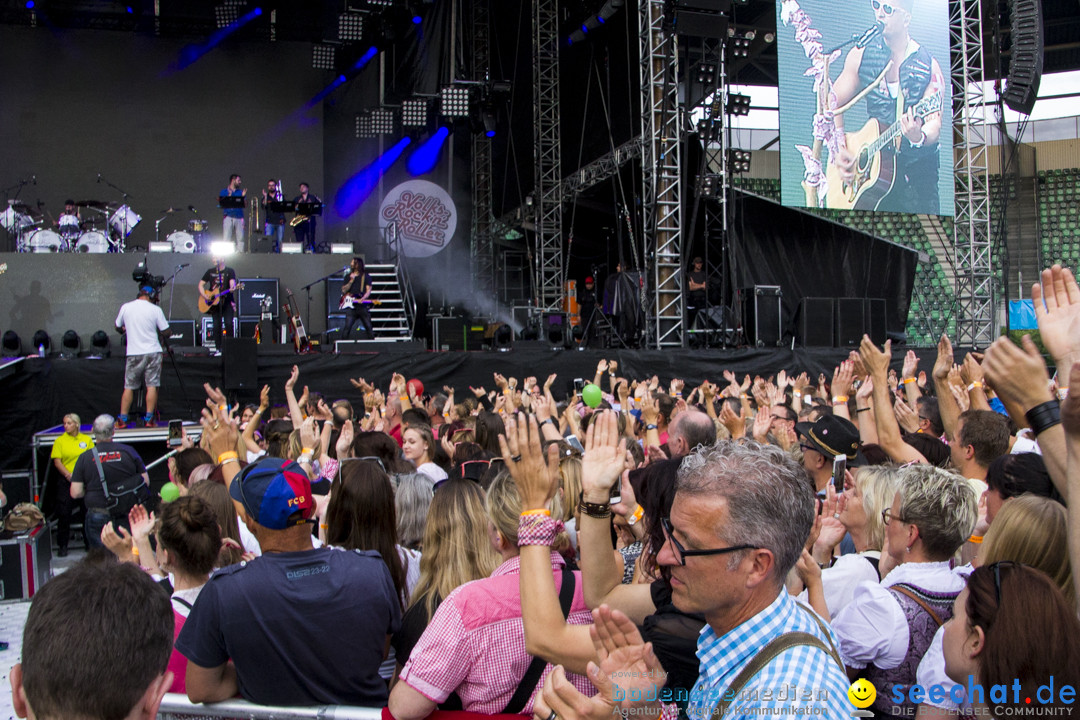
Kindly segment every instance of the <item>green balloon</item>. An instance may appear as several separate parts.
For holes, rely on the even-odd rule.
[[[594,384],[587,384],[582,390],[582,398],[585,404],[592,408],[596,408],[602,401],[602,393],[600,388]]]
[[[160,492],[160,496],[163,502],[171,502],[177,500],[180,496],[178,487],[173,482],[168,482],[163,485]]]

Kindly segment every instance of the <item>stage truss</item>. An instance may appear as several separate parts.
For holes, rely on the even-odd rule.
[[[990,149],[989,136],[992,126],[988,116],[990,108],[978,83],[984,79],[981,1],[977,0],[950,0],[950,23],[953,95],[954,121],[955,230],[954,237],[956,325],[956,343],[962,347],[986,347],[996,339],[996,323],[993,287],[988,160]]]
[[[495,285],[495,270],[493,240],[494,233],[492,171],[492,140],[482,134],[475,134],[473,140],[472,199],[473,203],[471,246],[474,286],[485,297],[493,297]],[[490,65],[490,31],[488,5],[489,0],[472,0],[472,77],[474,81],[484,82],[488,76]]]
[[[536,155],[534,174],[535,242],[535,293],[539,308],[551,311],[559,311],[563,293],[562,202],[561,153],[559,134],[560,105],[559,84],[559,17],[557,0],[533,0],[533,47],[534,147]]]

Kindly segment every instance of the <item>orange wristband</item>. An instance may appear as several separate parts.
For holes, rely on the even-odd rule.
[[[222,464],[225,460],[230,459],[238,459],[238,453],[235,451],[227,451],[220,454],[217,459],[218,464]]]
[[[551,516],[551,511],[547,509],[535,509],[531,510],[524,511],[520,514],[522,517],[536,515],[541,515],[549,517]]]

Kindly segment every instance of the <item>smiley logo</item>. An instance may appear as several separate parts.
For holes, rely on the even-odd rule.
[[[848,693],[848,698],[856,708],[864,709],[872,705],[876,698],[876,688],[870,681],[860,678],[853,683],[849,688]]]

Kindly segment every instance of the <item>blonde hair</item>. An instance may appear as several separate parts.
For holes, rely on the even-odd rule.
[[[574,517],[574,511],[582,491],[582,459],[578,456],[563,457],[559,465],[559,469],[563,494],[563,503],[565,507],[563,514],[563,521],[567,522]]]
[[[881,550],[884,544],[886,530],[881,514],[882,510],[891,506],[899,481],[898,469],[887,466],[865,466],[858,469],[855,475],[855,482],[862,498],[863,507],[867,522],[865,531],[868,550]]]
[[[1011,499],[1004,503],[987,532],[979,556],[979,565],[987,565],[1000,561],[1012,561],[1029,565],[1047,574],[1062,591],[1071,605],[1075,605],[1075,595],[1068,549],[1068,517],[1066,508],[1054,500],[1028,493]]]
[[[81,433],[81,421],[80,416],[75,413],[68,413],[63,416],[63,420],[71,419],[75,424],[80,426],[79,430]]]
[[[508,470],[502,469],[494,479],[487,491],[486,506],[488,517],[507,545],[517,548],[519,520],[523,509],[517,487]],[[569,536],[564,531],[559,533],[552,545],[553,551],[569,546]],[[551,501],[550,511],[553,518],[559,518],[563,516],[562,504],[557,495]]]
[[[461,584],[489,576],[500,563],[488,536],[483,490],[471,480],[448,480],[440,486],[430,503],[423,539],[423,550],[420,561],[420,576],[412,595],[412,604],[416,604],[422,598],[429,618],[433,615],[437,604]]]
[[[289,460],[296,460],[302,454],[303,448],[299,427],[290,432],[288,443],[287,454]],[[321,439],[317,436],[312,447],[314,459],[321,456]]]
[[[962,545],[971,534],[976,522],[978,499],[968,482],[958,473],[926,464],[917,464],[900,470],[897,491],[900,497],[899,515],[904,522],[916,525],[927,557],[931,560],[944,560],[950,558]]]

